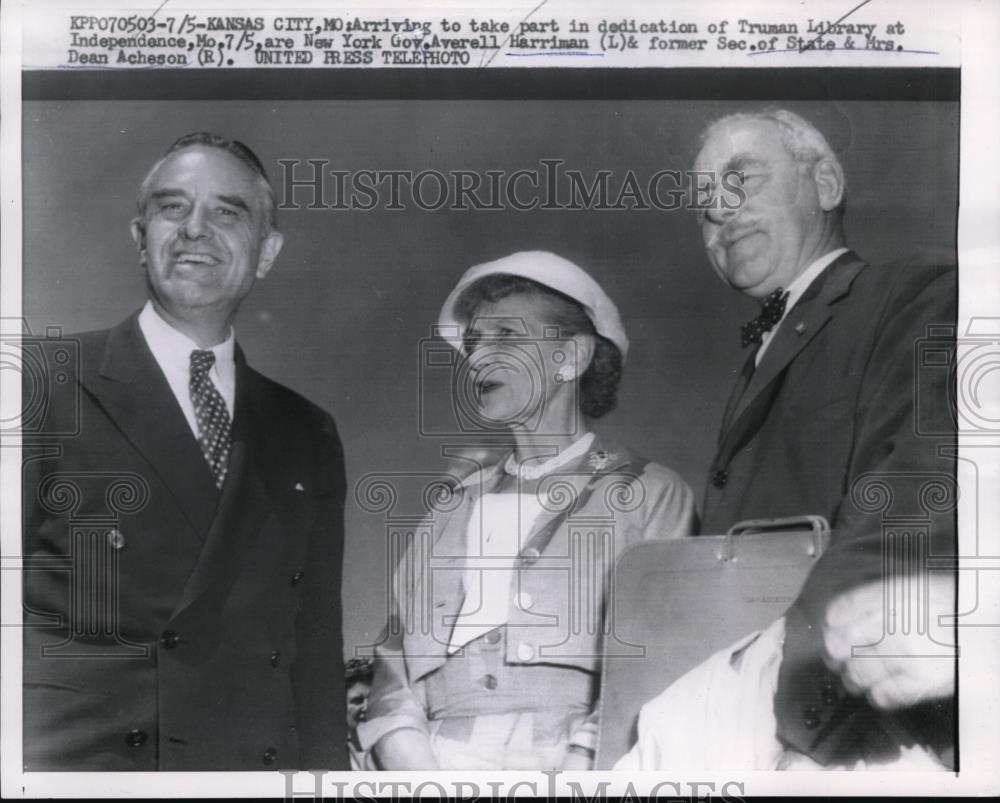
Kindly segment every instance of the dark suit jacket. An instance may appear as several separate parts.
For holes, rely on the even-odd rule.
[[[43,422],[24,448],[24,763],[27,770],[264,770],[284,767],[346,769],[340,591],[345,481],[341,444],[331,417],[298,395],[251,370],[238,348],[230,472],[220,493],[199,447],[133,316],[114,329],[67,338],[73,360],[50,361]]]
[[[897,522],[907,525],[932,556],[955,554],[955,503],[954,423],[949,407],[949,365],[940,356],[953,353],[957,296],[955,267],[911,261],[875,267],[848,253],[841,256],[817,279],[780,325],[748,384],[739,381],[730,400],[706,491],[702,532],[722,533],[736,521],[810,513],[826,516],[833,528],[832,545],[817,564],[788,618],[785,651],[776,704],[781,738],[824,763],[843,758],[850,750],[871,749],[878,717],[859,701],[847,698],[819,661],[818,624],[827,603],[840,591],[883,577],[883,560],[900,567],[916,553],[887,550],[894,542],[884,537]],[[950,703],[930,711],[936,732],[949,734]]]

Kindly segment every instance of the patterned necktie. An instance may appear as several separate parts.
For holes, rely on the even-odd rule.
[[[231,435],[231,424],[228,410],[222,397],[209,376],[209,372],[215,361],[215,354],[209,350],[193,350],[190,356],[190,374],[189,389],[195,412],[198,428],[198,439],[203,452],[215,479],[217,487],[221,489],[227,472]]]
[[[779,287],[762,301],[762,311],[758,316],[741,327],[742,348],[752,344],[760,344],[764,333],[768,332],[781,321],[784,314],[788,293]]]

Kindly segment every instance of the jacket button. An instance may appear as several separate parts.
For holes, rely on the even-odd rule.
[[[132,747],[140,747],[144,745],[148,739],[148,735],[145,731],[138,729],[133,729],[126,735],[125,740],[128,745]]]
[[[291,586],[294,587],[298,585],[302,578],[304,573],[301,569],[297,570],[291,579]]]
[[[535,649],[530,643],[523,642],[517,646],[516,654],[518,659],[525,662],[530,661],[535,657]]]
[[[521,555],[521,559],[524,564],[531,565],[537,562],[540,557],[540,553],[538,549],[532,547],[532,548],[525,549]]]
[[[827,706],[833,706],[838,702],[839,696],[836,688],[833,684],[828,682],[823,687],[823,703]]]
[[[273,747],[269,747],[262,753],[262,762],[265,764],[271,764],[275,762],[277,758],[277,750]]]
[[[820,725],[821,721],[818,708],[814,706],[807,706],[804,710],[804,717],[803,721],[806,728],[812,730],[816,728]]]
[[[495,628],[484,635],[484,641],[488,644],[492,645],[496,645],[501,639],[501,632],[499,628]]]
[[[481,685],[488,690],[494,690],[497,688],[498,684],[497,678],[491,674],[486,674],[481,680]]]
[[[167,630],[161,633],[160,642],[163,647],[167,649],[172,649],[176,647],[180,640],[179,636],[175,631]]]
[[[280,662],[280,650],[275,649],[270,652],[270,662],[271,666],[276,668]]]
[[[726,470],[722,469],[715,470],[712,475],[711,482],[714,487],[721,489],[727,484],[728,478],[728,474]]]
[[[126,545],[126,541],[125,537],[119,529],[115,528],[108,531],[107,538],[108,543],[113,549],[118,550],[122,549]]]
[[[534,603],[533,596],[527,592],[520,592],[518,595],[518,607],[521,609],[526,611],[531,609]]]

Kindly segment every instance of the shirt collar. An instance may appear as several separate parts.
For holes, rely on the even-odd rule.
[[[588,432],[579,438],[558,454],[538,463],[538,458],[527,458],[517,463],[514,453],[510,454],[504,464],[506,473],[520,473],[524,479],[537,479],[574,460],[587,452],[594,440],[594,433]]]
[[[158,363],[165,364],[183,365],[185,371],[189,371],[191,351],[202,350],[194,341],[165,321],[156,310],[151,301],[147,301],[139,315],[138,322],[149,347]],[[231,327],[226,340],[210,349],[215,355],[220,371],[234,365],[234,351],[235,343],[234,332]]]
[[[814,261],[792,281],[786,289],[788,293],[785,308],[787,314],[802,296],[817,277],[835,260],[848,251],[847,247],[841,247],[825,254]]]
[[[548,459],[544,464],[545,469],[542,473],[549,473],[559,467],[570,463],[582,457],[596,441],[596,433],[590,432],[580,437],[572,444],[557,455]],[[505,472],[504,466],[509,458],[513,456],[513,452],[497,463],[473,471],[461,481],[460,485],[471,490],[477,488],[484,491],[490,488]]]

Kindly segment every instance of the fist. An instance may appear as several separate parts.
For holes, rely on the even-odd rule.
[[[942,622],[942,617],[953,617],[955,606],[955,579],[953,573],[933,572],[924,576],[896,577],[858,587],[835,597],[827,608],[821,627],[826,665],[839,675],[847,691],[858,696],[865,696],[874,708],[893,711],[953,695],[956,668],[949,621]]]

